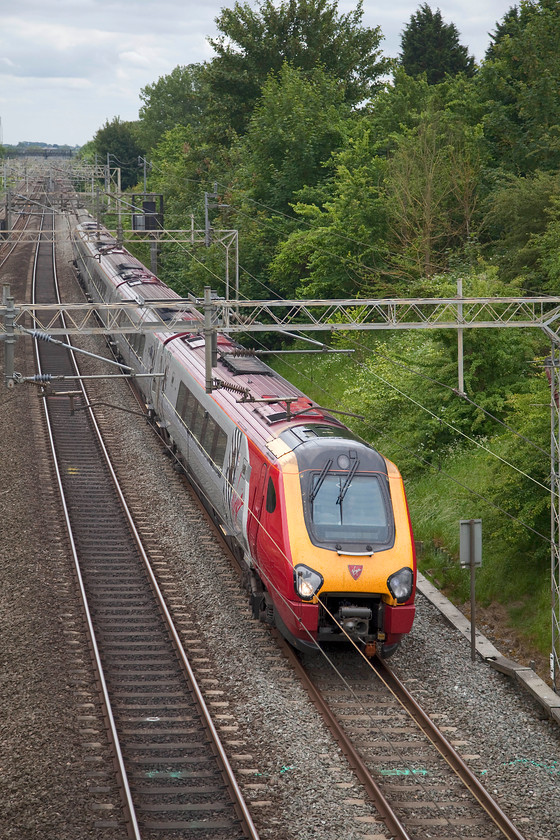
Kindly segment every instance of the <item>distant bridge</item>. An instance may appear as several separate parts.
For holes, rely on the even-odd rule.
[[[75,154],[75,150],[71,149],[47,147],[38,147],[29,147],[24,149],[18,148],[10,148],[6,150],[7,154],[6,157],[42,157],[46,158],[53,157],[71,157]]]

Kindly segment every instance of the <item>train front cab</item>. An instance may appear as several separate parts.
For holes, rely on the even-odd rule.
[[[262,558],[274,556],[274,579],[281,581],[282,597],[273,592],[276,625],[295,647],[302,650],[316,649],[317,643],[358,641],[369,655],[376,651],[386,657],[394,652],[403,636],[411,631],[415,610],[416,565],[411,527],[402,479],[396,467],[345,428],[315,425],[296,427],[282,434],[270,446],[278,457],[279,481],[284,508],[284,528],[289,536],[285,543],[286,555],[280,560],[277,546],[270,545],[269,529],[261,530],[258,555]]]

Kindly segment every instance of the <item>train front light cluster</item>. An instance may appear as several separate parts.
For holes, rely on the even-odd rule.
[[[408,567],[404,567],[387,578],[387,585],[390,592],[394,599],[399,603],[403,603],[409,600],[412,594],[413,578],[413,574],[412,569]]]
[[[294,569],[294,580],[295,590],[302,600],[311,601],[317,593],[323,584],[324,580],[323,576],[309,567],[303,564],[298,564]]]

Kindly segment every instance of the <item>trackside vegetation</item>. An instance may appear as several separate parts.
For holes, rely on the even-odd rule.
[[[113,157],[121,165],[124,185],[142,191],[140,159],[148,160],[148,190],[164,194],[167,229],[204,228],[204,193],[218,193],[209,210],[212,228],[239,230],[240,294],[247,298],[450,297],[461,279],[465,296],[560,295],[560,62],[560,0],[519,0],[495,26],[484,61],[477,64],[461,42],[457,27],[424,2],[403,30],[400,55],[385,56],[381,28],[364,26],[362,3],[343,15],[332,0],[259,0],[223,8],[217,19],[218,36],[208,41],[214,53],[206,63],[182,65],[141,90],[139,120],[129,124],[110,118],[81,153]],[[459,602],[468,601],[468,576],[458,565],[459,519],[483,518],[484,562],[476,577],[479,602],[504,604],[512,622],[545,654],[550,646],[550,393],[545,364],[551,345],[540,331],[511,329],[465,331],[465,397],[457,393],[457,335],[443,331],[333,333],[321,338],[353,354],[277,357],[278,369],[322,404],[365,416],[349,424],[398,464],[405,478],[422,569]],[[161,277],[182,293],[200,293],[206,284],[224,293],[224,249],[218,244],[200,248],[166,244],[159,256]],[[267,347],[278,348],[277,338],[260,337]]]

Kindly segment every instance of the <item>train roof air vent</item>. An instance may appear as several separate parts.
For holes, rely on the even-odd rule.
[[[257,357],[249,355],[243,355],[239,356],[232,353],[224,353],[220,355],[220,359],[234,375],[245,374],[250,374],[273,375],[273,371],[261,360]]]

